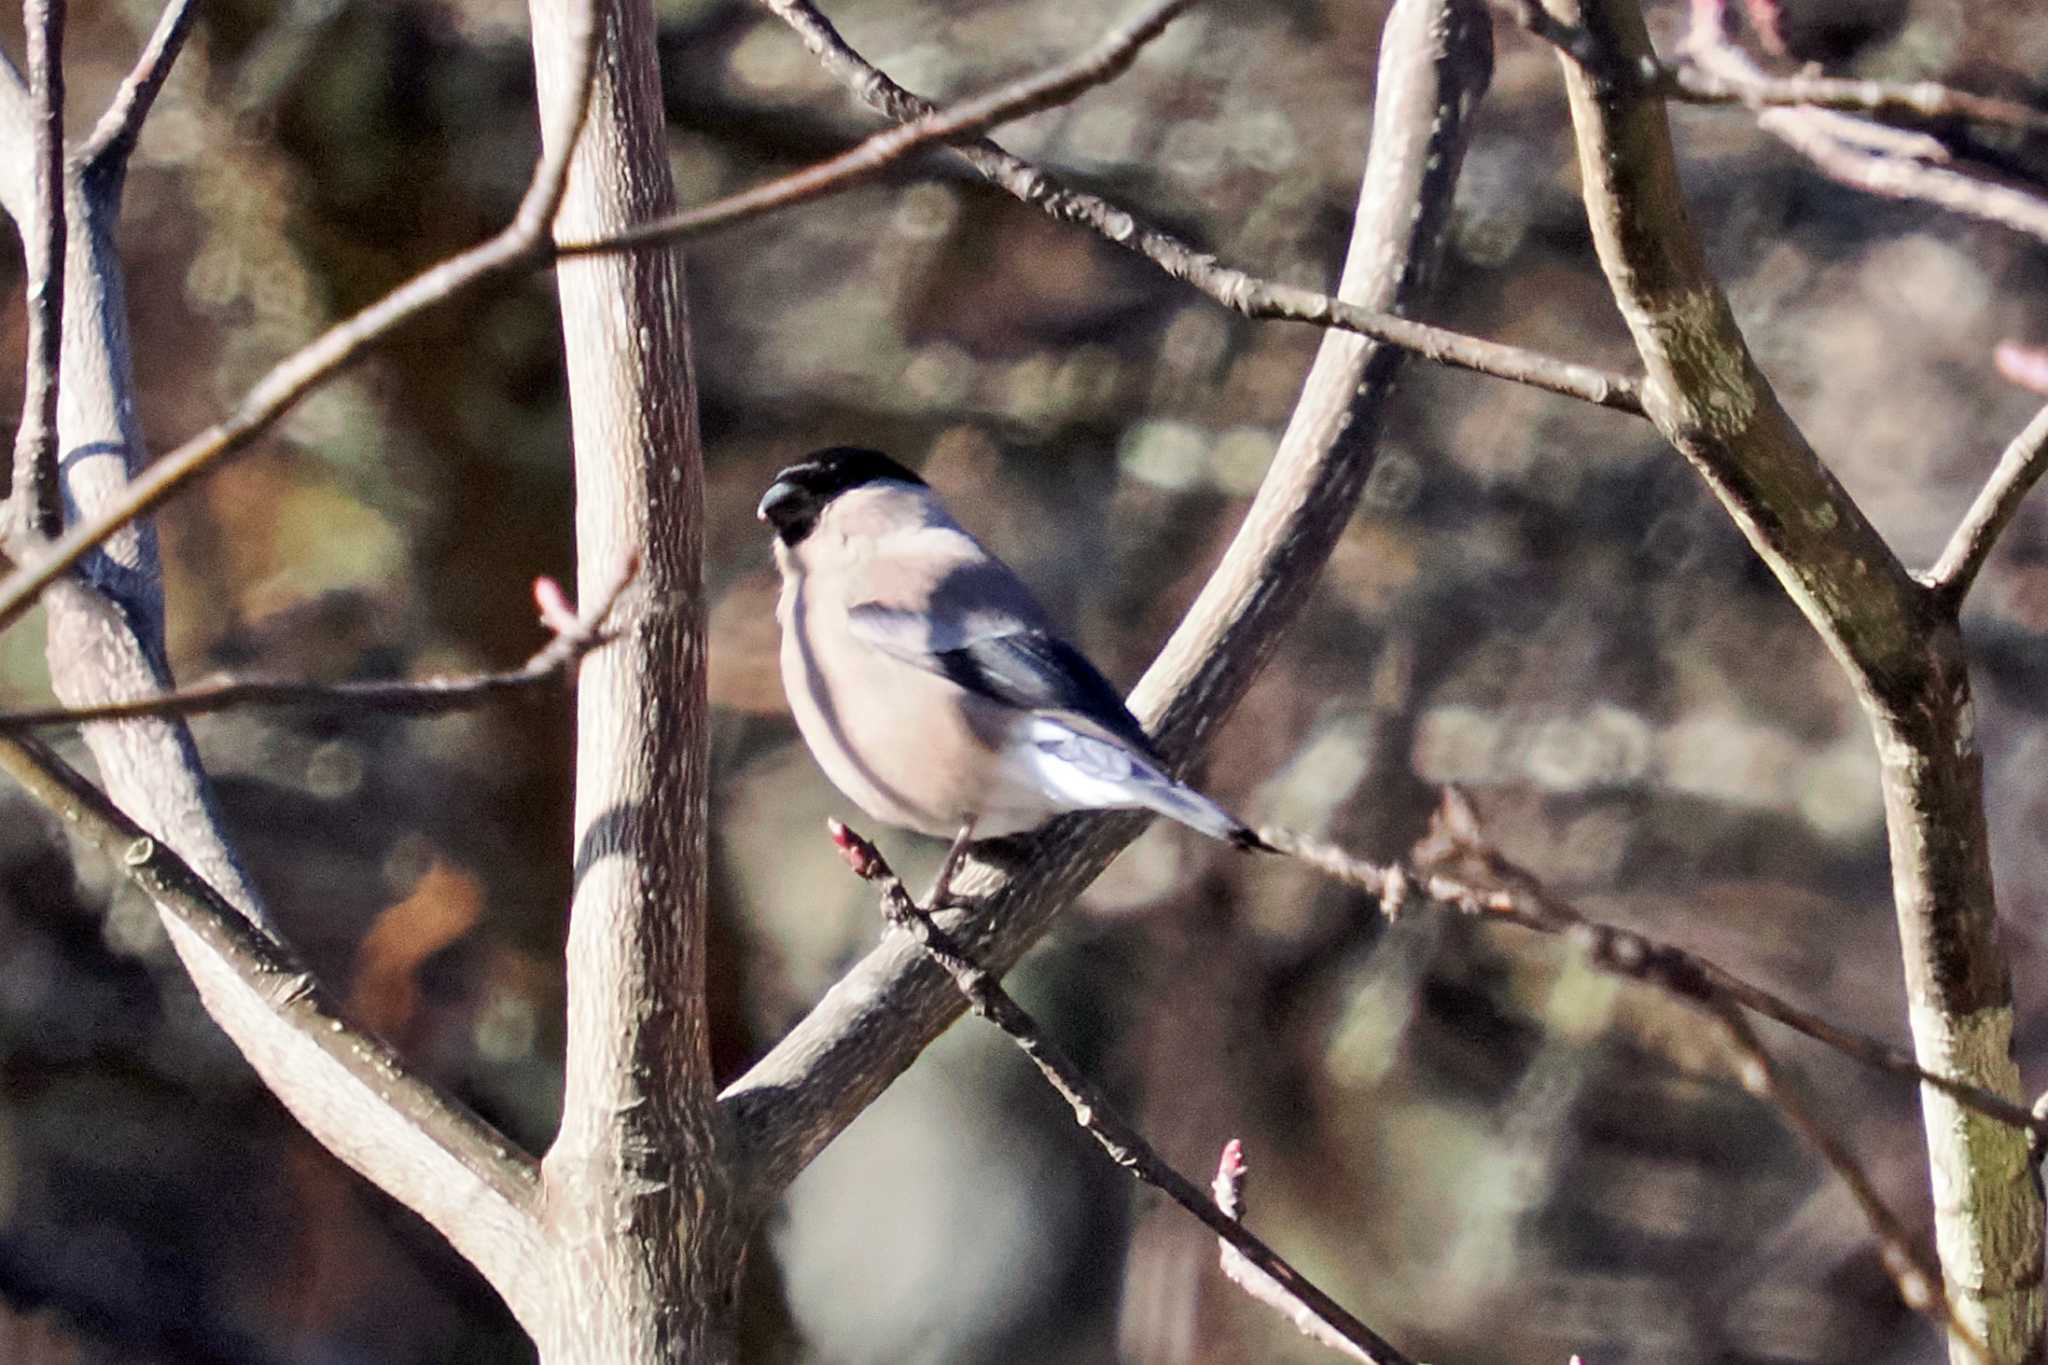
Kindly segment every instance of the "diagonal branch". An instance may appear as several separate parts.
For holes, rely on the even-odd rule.
[[[566,681],[584,657],[613,638],[612,614],[618,599],[632,579],[628,576],[591,612],[582,617],[547,617],[554,637],[518,667],[502,671],[443,677],[322,683],[291,680],[227,679],[203,682],[157,695],[77,707],[57,707],[0,713],[0,734],[17,733],[45,727],[142,718],[186,717],[248,707],[303,707],[427,717],[467,709],[509,694]],[[548,578],[536,583],[537,596],[561,593]]]
[[[1733,45],[1727,8],[1717,0],[1695,5],[1686,44],[1687,59],[1673,65],[1646,53],[1632,65],[1614,60],[1583,27],[1566,22],[1546,11],[1538,0],[1490,0],[1523,29],[1583,67],[1597,67],[1607,79],[1631,82],[1641,93],[1697,105],[1736,105],[1755,111],[1789,108],[1932,120],[1962,120],[2032,132],[2048,131],[2048,111],[2015,101],[1956,89],[1930,81],[1902,82],[1831,77],[1807,71],[1788,76],[1770,76]]]
[[[594,26],[579,35],[586,75],[574,101],[543,112],[543,120],[551,124],[542,155],[511,223],[484,243],[442,261],[326,332],[267,372],[229,416],[150,464],[72,527],[43,554],[0,579],[0,630],[13,623],[44,590],[78,564],[88,553],[224,457],[246,446],[307,394],[404,322],[485,280],[549,258],[548,229],[563,192],[570,156],[586,115],[587,71],[597,38]]]
[[[1298,611],[1356,503],[1375,454],[1378,426],[1402,357],[1347,333],[1328,333],[1266,479],[1225,559],[1131,699],[1167,754],[1184,762],[1236,701]],[[1435,259],[1474,105],[1491,69],[1490,37],[1481,0],[1397,0],[1384,31],[1371,148],[1340,294],[1365,308],[1405,309],[1422,296],[1427,266]],[[763,1206],[891,1081],[962,1009],[958,992],[913,944],[893,935],[846,975],[774,1049],[726,1091],[723,1100],[753,1165],[753,1190]],[[1006,969],[1143,824],[1134,817],[1055,821],[1018,863],[1001,870],[977,860],[953,885],[977,902],[972,913],[939,915],[940,925],[991,972]]]
[[[0,494],[10,498],[21,491],[14,527],[16,543],[26,545],[33,537],[52,538],[61,530],[62,510],[58,485],[58,422],[67,227],[65,201],[63,125],[64,89],[62,46],[66,15],[66,0],[24,0],[30,100],[34,113],[32,149],[32,203],[29,218],[22,228],[28,271],[27,368],[22,417],[17,433],[12,466],[0,472]]]
[[[1718,1022],[1737,1059],[1736,1073],[1745,1090],[1774,1107],[1820,1155],[1855,1200],[1877,1244],[1881,1263],[1905,1306],[1933,1320],[1980,1362],[1989,1360],[1983,1344],[1942,1291],[1939,1270],[1923,1261],[1899,1216],[1887,1204],[1868,1173],[1843,1140],[1827,1127],[1789,1086],[1783,1073],[1739,1009],[1727,1001],[1706,1001],[1702,1006]]]
[[[944,110],[932,109],[904,126],[875,134],[848,151],[796,173],[699,209],[684,210],[598,239],[560,243],[556,250],[563,256],[585,255],[673,241],[714,228],[734,224],[859,184],[928,147],[979,137],[987,129],[1065,103],[1127,71],[1143,46],[1161,34],[1194,0],[1150,0],[1143,10],[1077,57]]]
[[[2000,536],[2015,517],[2023,501],[2048,465],[2048,407],[2044,407],[2007,446],[1992,472],[1923,581],[1952,604],[1960,605]]]
[[[1659,84],[1666,95],[1682,102],[1707,105],[1732,104],[1755,110],[1783,107],[1813,108],[1883,117],[1907,115],[1929,120],[1956,119],[2032,132],[2048,131],[2048,112],[2017,102],[1955,89],[1930,81],[1904,83],[1803,74],[1775,77],[1753,69],[1740,71],[1688,63],[1660,67]]]
[[[539,1265],[538,1165],[517,1145],[409,1070],[387,1043],[347,1022],[312,975],[283,946],[254,926],[168,846],[152,838],[83,777],[34,740],[0,736],[0,769],[90,843],[158,905],[188,961],[196,953],[215,969],[193,972],[206,1004],[289,1109],[331,1149],[441,1231],[517,1307],[516,1288]]]
[[[1602,945],[1605,958],[1630,964],[1655,963],[1670,978],[1684,981],[1693,993],[1723,1000],[1781,1024],[1870,1067],[1935,1087],[1969,1108],[2048,1143],[2048,1118],[1982,1087],[1922,1067],[1908,1055],[1878,1039],[1834,1023],[1740,977],[1701,955],[1637,932],[1591,920],[1549,893],[1532,875],[1468,841],[1457,846],[1460,857],[1476,858],[1488,881],[1503,889],[1486,893],[1444,874],[1439,852],[1425,870],[1375,865],[1336,847],[1287,829],[1260,829],[1261,839],[1334,879],[1361,888],[1388,905],[1390,913],[1399,908],[1409,888],[1418,885],[1469,914],[1504,920],[1538,932],[1587,938]],[[1462,798],[1447,794],[1446,810],[1463,810]]]
[[[1252,275],[1235,268],[1101,196],[1068,187],[1041,168],[984,138],[951,149],[985,180],[1058,221],[1085,226],[1112,243],[1133,252],[1225,307],[1253,319],[1292,321],[1340,329],[1403,348],[1434,362],[1488,375],[1639,416],[1642,411],[1636,381],[1628,376],[1416,322],[1394,313]],[[938,107],[898,84],[854,49],[810,0],[756,0],[791,27],[829,73],[865,104],[899,123],[911,124],[934,115]]]
[[[1759,116],[1758,125],[1806,157],[1821,173],[1841,183],[1887,198],[1917,201],[1988,222],[2048,243],[2048,199],[2021,187],[1871,145],[1866,139],[1844,135],[1845,130],[1824,120],[1847,117],[1802,109],[1769,109]]]
[[[1252,1298],[1285,1316],[1304,1336],[1348,1357],[1371,1365],[1372,1356],[1351,1339],[1338,1333],[1287,1285],[1263,1270],[1228,1239],[1219,1239],[1219,1263],[1222,1273]],[[1244,1217],[1245,1189],[1249,1174],[1240,1139],[1232,1138],[1225,1144],[1220,1157],[1217,1175],[1211,1187],[1217,1206],[1233,1220]]]
[[[1402,912],[1416,897],[1474,918],[1504,921],[1566,940],[1603,972],[1655,986],[1716,1020],[1734,1056],[1736,1078],[1749,1092],[1773,1106],[1824,1159],[1856,1200],[1878,1245],[1880,1258],[1905,1304],[1942,1325],[1956,1342],[1979,1358],[1985,1356],[1982,1341],[1941,1290],[1939,1274],[1918,1255],[1905,1228],[1846,1144],[1816,1117],[1790,1086],[1742,1011],[1761,993],[1704,960],[1636,933],[1590,919],[1549,892],[1534,876],[1504,858],[1480,837],[1475,813],[1460,793],[1449,791],[1408,864],[1377,865],[1329,844],[1286,830],[1262,830],[1260,835],[1280,851],[1372,896],[1389,917]],[[2037,1133],[2041,1125],[2024,1109],[1997,1101],[2000,1120]],[[1916,1078],[1945,1090],[1970,1091],[1927,1073]],[[1809,1034],[1827,1043],[1846,1031],[1828,1027]],[[1758,1009],[1770,1017],[1784,1019],[1776,1010]]]
[[[305,1004],[310,988],[269,934],[266,911],[223,834],[190,732],[174,719],[146,717],[85,726],[85,737],[106,788],[105,796],[51,766],[41,750],[25,739],[0,740],[7,767],[38,799],[103,836],[153,882],[169,938],[209,1014],[309,1134],[394,1198],[425,1216],[479,1269],[525,1323],[546,1300],[548,1270],[532,1204],[530,1166],[500,1135],[402,1066],[382,1044]],[[126,497],[125,481],[143,458],[115,232],[121,189],[120,177],[92,178],[74,161],[65,186],[76,218],[70,237],[64,366],[63,443],[94,454],[66,465],[66,494],[89,522]],[[47,596],[51,682],[66,704],[91,704],[158,693],[171,683],[163,652],[160,567],[146,522],[105,545],[82,574],[66,577]],[[541,118],[556,131],[580,129],[596,46],[596,25],[586,4],[563,49],[577,76],[561,99],[544,103]],[[531,237],[545,232],[560,193],[563,159],[545,164],[516,225]],[[12,129],[26,101],[10,66],[0,70],[0,125]],[[14,158],[0,158],[0,200],[17,217],[25,200]],[[216,895],[201,898],[208,916],[184,919],[199,894],[180,869],[201,877]],[[236,942],[272,948],[269,959],[237,957]]]
[[[1076,1121],[1118,1166],[1165,1195],[1200,1220],[1259,1273],[1302,1306],[1320,1327],[1378,1365],[1414,1365],[1411,1361],[1248,1230],[1233,1209],[1223,1208],[1172,1167],[1109,1103],[1102,1091],[1053,1043],[993,975],[979,966],[911,895],[874,845],[835,819],[829,823],[833,841],[855,874],[879,887],[884,920],[910,936],[949,977],[973,1011],[1005,1032],[1073,1111]]]
[[[197,13],[197,0],[168,0],[156,26],[131,72],[126,76],[79,153],[79,158],[92,174],[120,174],[139,140],[141,129],[190,32]]]
[[[271,369],[246,395],[233,414],[152,463],[42,554],[0,580],[0,630],[13,622],[41,592],[108,538],[264,431],[309,392],[403,323],[489,278],[553,260],[559,250],[546,233],[564,184],[582,113],[577,109],[574,122],[548,130],[544,153],[512,223],[486,242],[437,264],[318,338]],[[958,113],[933,120],[930,127],[883,134],[830,163],[840,169],[815,177],[807,171],[722,202],[733,210],[712,206],[701,221],[663,232],[610,235],[582,246],[582,254],[679,238],[825,192],[849,187],[917,149],[950,136],[965,136],[990,122],[1022,116],[1112,77],[1127,66],[1140,46],[1192,0],[1155,0],[1141,16],[1077,61],[1005,86]]]

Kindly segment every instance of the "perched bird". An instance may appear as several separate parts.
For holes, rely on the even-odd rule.
[[[1145,808],[1244,849],[1267,848],[1255,833],[1218,804],[1175,779],[1115,688],[1055,628],[1020,579],[950,516],[920,476],[878,451],[836,446],[780,472],[759,503],[757,515],[775,531],[782,679],[800,731],[826,775],[854,804],[881,821],[956,840],[939,884],[943,887],[967,838],[1018,833],[1062,812]]]

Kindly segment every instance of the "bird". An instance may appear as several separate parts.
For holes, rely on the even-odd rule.
[[[951,516],[922,477],[880,450],[836,445],[779,471],[759,502],[756,516],[772,529],[781,585],[777,608],[781,676],[799,731],[829,780],[875,820],[953,841],[936,886],[945,889],[969,840],[1022,833],[1061,813],[1116,809],[1146,809],[1245,850],[1271,847],[1223,806],[1177,779],[1116,688],[1057,629],[1020,578]]]

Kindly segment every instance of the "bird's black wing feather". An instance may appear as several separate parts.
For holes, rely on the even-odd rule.
[[[931,656],[941,674],[964,688],[1026,710],[1076,713],[1150,757],[1158,758],[1150,739],[1125,705],[1120,693],[1076,648],[1054,635],[1036,631],[1020,631],[983,637]]]

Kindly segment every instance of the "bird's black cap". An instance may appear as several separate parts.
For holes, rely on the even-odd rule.
[[[783,544],[796,545],[810,533],[824,507],[845,491],[878,481],[897,481],[921,486],[925,483],[917,474],[878,450],[842,445],[815,452],[803,462],[783,469],[765,492],[757,508],[757,517],[772,526]]]

